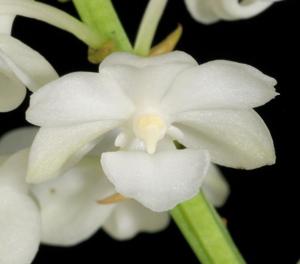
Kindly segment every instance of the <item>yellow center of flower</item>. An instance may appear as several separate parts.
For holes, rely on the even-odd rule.
[[[143,140],[146,149],[149,154],[153,154],[156,150],[156,148],[158,141],[162,139],[166,133],[167,127],[165,122],[159,115],[155,114],[146,114],[138,116],[134,119],[133,128],[135,135],[142,140]]]

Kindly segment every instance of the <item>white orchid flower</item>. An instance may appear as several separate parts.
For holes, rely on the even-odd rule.
[[[209,24],[217,22],[221,20],[236,20],[250,18],[259,14],[271,6],[274,2],[278,2],[279,0],[223,0],[185,0],[186,5],[188,10],[194,19],[200,22],[205,24]]]
[[[193,58],[184,52],[173,52],[168,54],[150,58],[143,58],[125,53],[116,53],[106,58],[100,66],[100,73],[79,72],[70,74],[48,84],[32,95],[27,115],[28,121],[41,127],[31,149],[27,180],[32,183],[38,183],[56,177],[62,168],[83,156],[97,143],[106,132],[118,128],[120,132],[115,141],[116,146],[121,147],[121,151],[109,152],[102,154],[101,162],[105,173],[118,192],[127,197],[132,198],[154,211],[163,211],[171,209],[177,204],[192,197],[198,192],[209,166],[210,158],[214,163],[236,168],[251,169],[274,163],[275,157],[272,138],[262,119],[251,109],[264,104],[276,96],[274,86],[277,82],[251,66],[228,61],[212,61],[199,66]],[[176,150],[171,139],[175,139],[189,149]]]
[[[21,104],[26,94],[26,87],[33,92],[37,90],[38,88],[51,81],[59,77],[53,68],[43,56],[18,40],[8,35],[0,34],[0,112],[5,112],[13,110]]]

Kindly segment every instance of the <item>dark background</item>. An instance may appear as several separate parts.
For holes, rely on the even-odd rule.
[[[231,195],[225,206],[218,212],[228,220],[228,227],[234,239],[249,264],[266,264],[270,263],[293,264],[300,258],[299,205],[298,164],[297,160],[299,155],[297,134],[299,134],[296,94],[299,87],[298,77],[299,65],[299,43],[298,39],[299,31],[298,25],[300,5],[298,0],[285,1],[275,4],[264,13],[252,19],[234,22],[223,22],[208,26],[199,24],[190,17],[182,0],[170,0],[157,35],[156,42],[160,40],[180,23],[184,26],[184,35],[177,48],[188,52],[200,62],[204,62],[215,59],[227,59],[250,64],[277,79],[280,96],[257,110],[266,122],[273,136],[277,153],[277,164],[273,166],[250,171],[243,171],[224,168],[223,171],[231,186]],[[101,231],[88,241],[72,248],[58,248],[42,246],[34,264],[63,263],[116,263],[120,262],[139,263],[149,262],[154,263],[172,262],[196,264],[198,262],[173,222],[166,231],[154,235],[142,234],[128,242],[116,242]],[[96,71],[98,66],[87,63],[86,57],[86,46],[69,34],[43,23],[24,18],[17,18],[14,29],[13,35],[37,50],[45,56],[61,75],[72,71],[83,70]],[[133,40],[147,0],[114,0],[115,6],[131,39]],[[9,129],[26,124],[24,120],[24,111],[28,103],[28,99],[18,110],[0,116],[1,124],[1,133]],[[43,1],[57,6],[76,16],[76,12],[71,3],[61,4],[54,0]]]

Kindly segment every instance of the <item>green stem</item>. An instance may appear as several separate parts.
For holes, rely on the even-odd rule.
[[[131,51],[132,49],[131,45],[119,19],[111,2],[111,0],[72,0],[81,18],[87,25],[95,30],[101,37],[105,42],[114,41],[115,47],[116,50]]]
[[[246,264],[233,242],[224,224],[213,207],[208,203],[203,194],[199,194],[194,198],[177,206],[177,207],[172,210],[171,214],[177,225],[192,248],[194,252],[202,264]]]
[[[134,48],[135,53],[145,56],[149,54],[154,37],[160,20],[162,16],[167,3],[167,0],[150,0],[148,4],[140,25],[135,43]]]
[[[94,48],[97,48],[102,45],[103,41],[100,36],[86,25],[80,21],[65,12],[62,11],[49,5],[33,1],[13,0],[0,0],[0,15],[19,15],[39,20],[50,24],[71,33],[88,45]]]

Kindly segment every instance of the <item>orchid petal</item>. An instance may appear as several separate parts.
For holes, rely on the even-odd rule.
[[[105,74],[82,72],[75,72],[67,75],[55,81],[48,84],[31,96],[30,106],[26,113],[26,117],[29,122],[37,125],[46,127],[74,125],[103,120],[121,120],[129,117],[133,110],[133,106],[129,99],[124,94],[115,81]]]
[[[163,109],[172,114],[186,111],[207,109],[214,108],[251,108],[263,105],[276,96],[277,94],[274,88],[276,84],[276,80],[265,75],[258,70],[248,65],[229,61],[223,61],[219,60],[206,63],[196,67],[187,70],[177,77],[173,85],[166,94],[162,101]]]
[[[31,183],[39,183],[55,177],[65,169],[76,163],[96,145],[100,136],[104,134],[108,131],[119,125],[119,122],[113,121],[100,121],[76,126],[52,128],[41,128],[37,134],[34,140],[30,153],[27,177],[27,181]]]
[[[191,148],[199,148],[208,150],[211,156],[212,161],[218,164],[234,168],[251,169],[257,168],[266,165],[274,164],[275,160],[275,153],[272,138],[269,131],[264,122],[254,110],[228,110],[215,110],[199,111],[183,113],[177,117],[177,122],[176,126],[183,132],[184,136],[178,139],[185,146]]]
[[[137,235],[140,232],[145,232],[150,233],[157,232],[161,231],[167,227],[170,221],[170,217],[168,213],[159,213],[153,212],[143,206],[137,202],[128,200],[121,203],[116,207],[111,215],[107,220],[104,226],[104,230],[111,236],[115,239],[121,240],[125,240],[130,239]]]
[[[115,186],[117,191],[126,197],[135,199],[151,210],[159,212],[171,209],[179,203],[189,199],[198,193],[201,184],[207,171],[209,162],[209,157],[206,151],[194,150],[189,150],[164,151],[151,155],[137,151],[129,151],[109,152],[102,154],[101,162],[104,171],[108,178]]]
[[[112,185],[106,180],[99,166],[99,162],[97,157],[86,157],[74,167],[66,173],[57,179],[41,184],[33,186],[31,190],[35,196],[41,208],[42,232],[42,242],[49,245],[66,246],[74,245],[84,241],[93,235],[107,219],[115,206],[113,205],[100,205],[96,203],[100,196],[108,196],[114,191]]]
[[[25,86],[32,91],[35,91],[42,86],[47,83],[58,78],[58,76],[56,72],[46,59],[43,56],[20,41],[8,35],[2,34],[0,36],[0,58],[5,61],[9,68]]]
[[[105,73],[118,82],[121,87],[138,107],[142,108],[153,107],[157,106],[166,91],[171,85],[178,74],[191,67],[197,65],[197,62],[189,55],[183,52],[177,51],[171,53],[149,58],[146,58],[126,53],[116,53],[106,58],[100,65],[99,73]]]

